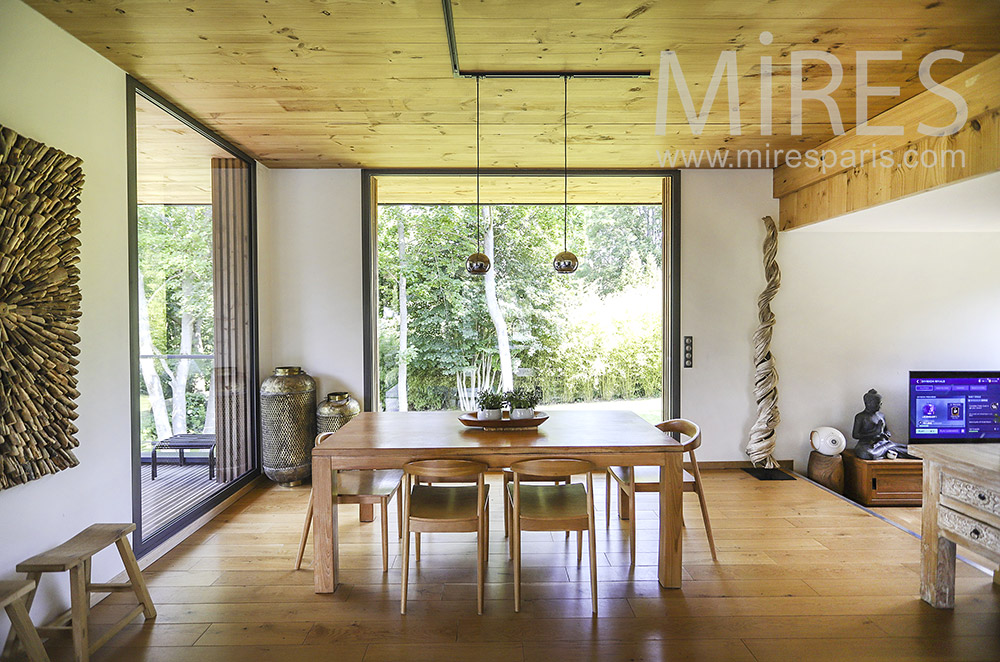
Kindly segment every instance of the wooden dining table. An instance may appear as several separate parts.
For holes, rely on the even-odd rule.
[[[412,460],[458,458],[478,460],[495,469],[507,468],[514,462],[526,459],[559,457],[589,460],[599,468],[615,465],[660,466],[658,580],[664,588],[680,588],[682,575],[681,527],[682,523],[682,444],[632,412],[609,410],[579,411],[552,411],[544,424],[535,429],[498,430],[464,427],[458,419],[459,412],[364,412],[315,447],[312,452],[315,501],[313,526],[314,536],[314,584],[316,593],[333,593],[339,584],[338,510],[334,505],[338,487],[338,470],[399,469]]]

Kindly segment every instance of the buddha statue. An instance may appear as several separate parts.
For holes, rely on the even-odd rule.
[[[893,458],[906,453],[906,446],[893,442],[884,417],[880,410],[882,402],[882,397],[875,389],[871,389],[863,397],[865,409],[855,416],[852,436],[858,441],[853,451],[858,459],[871,460],[876,460],[888,457]]]

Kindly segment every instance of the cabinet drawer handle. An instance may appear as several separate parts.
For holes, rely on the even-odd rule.
[[[981,501],[985,502],[987,500],[987,496],[983,493],[979,493],[978,495],[977,493],[977,498]]]
[[[982,533],[978,528],[973,528],[970,532],[970,537],[976,540],[977,540],[981,537]]]

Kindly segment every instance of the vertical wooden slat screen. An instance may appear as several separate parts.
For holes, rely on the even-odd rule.
[[[256,398],[256,392],[249,392],[254,380],[249,379],[253,364],[251,352],[251,316],[249,175],[247,163],[235,158],[212,158],[213,259],[215,324],[215,348],[214,373],[216,408],[216,479],[222,483],[231,482],[252,468],[253,410],[249,398]]]

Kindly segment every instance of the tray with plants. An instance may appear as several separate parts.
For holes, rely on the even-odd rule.
[[[539,403],[536,393],[522,388],[501,393],[493,390],[480,390],[475,400],[479,411],[464,413],[458,419],[466,426],[487,429],[535,429],[548,419],[548,415],[533,408]]]

